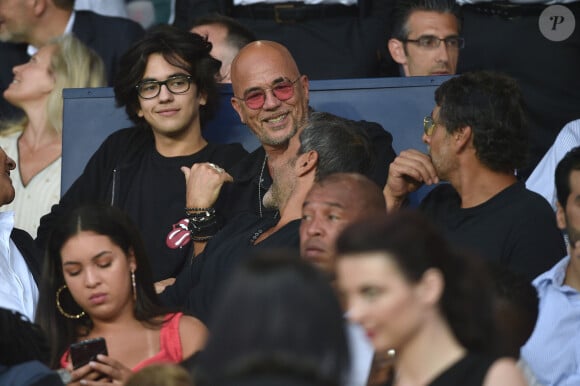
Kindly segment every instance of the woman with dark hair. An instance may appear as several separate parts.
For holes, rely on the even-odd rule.
[[[160,362],[179,362],[202,348],[206,340],[207,330],[199,320],[179,313],[169,313],[160,306],[155,292],[150,268],[143,244],[136,229],[127,216],[117,208],[104,206],[89,206],[76,209],[63,217],[55,226],[49,239],[37,315],[38,322],[47,333],[51,349],[51,366],[55,368],[62,367],[72,370],[69,348],[72,343],[99,337],[105,338],[109,355],[98,355],[97,360],[72,371],[72,382],[97,379],[103,376],[112,381],[124,382],[133,372],[150,364]]]
[[[435,228],[418,213],[402,211],[394,214],[355,224],[346,229],[337,241],[338,259],[337,272],[339,285],[348,305],[348,317],[363,326],[376,351],[396,350],[395,373],[388,385],[427,385],[431,386],[458,385],[466,386],[475,385],[525,385],[525,380],[512,359],[497,359],[492,356],[494,344],[491,284],[483,261],[455,253]]]
[[[210,322],[211,337],[206,348],[200,355],[198,381],[204,385],[340,385],[348,369],[349,356],[341,308],[327,279],[315,268],[289,252],[271,251],[262,253],[247,261],[237,270],[216,306]]]

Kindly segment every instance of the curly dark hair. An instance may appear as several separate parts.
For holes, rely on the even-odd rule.
[[[207,100],[206,104],[200,107],[200,117],[202,128],[206,121],[212,117],[219,104],[218,86],[216,80],[216,75],[219,71],[221,62],[209,55],[212,48],[211,43],[201,36],[167,25],[161,25],[150,30],[142,39],[138,41],[121,57],[120,66],[114,86],[116,100],[118,106],[124,106],[129,117],[137,126],[149,127],[145,119],[137,116],[140,106],[136,86],[142,79],[146,68],[149,56],[153,54],[160,54],[170,64],[180,68],[193,77],[193,83],[197,86],[198,94],[205,93]]]
[[[525,116],[523,98],[519,87],[514,79],[502,74],[484,71],[463,74],[444,82],[435,92],[435,102],[440,108],[439,120],[446,128],[449,133],[453,133],[466,126],[470,126],[473,134],[473,145],[476,151],[476,155],[480,162],[493,171],[511,173],[516,169],[525,165],[528,151],[528,133]]]

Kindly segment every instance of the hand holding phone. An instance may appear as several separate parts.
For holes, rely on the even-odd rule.
[[[70,349],[70,355],[71,361],[75,370],[87,364],[91,361],[95,361],[98,354],[108,355],[105,339],[102,337],[98,337],[100,338],[91,339],[71,344]]]

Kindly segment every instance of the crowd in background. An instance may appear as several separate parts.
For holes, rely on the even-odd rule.
[[[579,383],[580,209],[580,75],[574,65],[580,62],[580,33],[574,23],[580,12],[579,1],[345,0],[336,1],[186,0],[8,0],[0,1],[0,162],[0,343],[0,385],[333,385],[337,386],[390,385],[575,385]],[[393,134],[377,123],[351,120],[311,108],[309,79],[439,76],[451,76],[435,90],[433,109],[422,118],[425,149],[393,150]],[[110,86],[133,126],[113,133],[99,146],[72,187],[61,193],[63,89]],[[251,153],[239,144],[215,144],[205,138],[204,127],[220,110],[219,87],[231,83],[231,107],[261,144]],[[424,185],[433,188],[415,208],[408,198]]]

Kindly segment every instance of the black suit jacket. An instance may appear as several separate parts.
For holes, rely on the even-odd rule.
[[[3,92],[13,80],[13,75],[12,68],[16,65],[24,63],[30,59],[27,53],[27,44],[18,44],[4,43],[0,42],[0,92]],[[7,119],[16,118],[22,115],[22,111],[8,103],[4,98],[2,94],[0,94],[0,122],[4,121]]]
[[[175,5],[175,18],[174,25],[181,28],[190,29],[195,19],[202,16],[212,13],[219,13],[230,16],[233,8],[233,0],[176,0]],[[358,0],[357,2],[361,17],[372,15],[381,14],[385,9],[389,8],[384,0]]]
[[[179,27],[189,29],[195,19],[212,12],[218,12],[235,18],[246,27],[253,31],[257,38],[276,41],[284,45],[290,51],[302,73],[308,75],[310,79],[330,79],[376,77],[392,71],[387,62],[382,63],[387,56],[386,47],[386,28],[394,2],[390,0],[358,0],[350,16],[317,15],[292,23],[277,23],[272,16],[254,18],[247,15],[236,17],[237,13],[232,0],[176,0],[175,25]]]
[[[144,35],[144,30],[139,24],[129,19],[105,16],[89,11],[76,11],[75,21],[73,27],[73,32],[76,37],[100,55],[103,60],[107,74],[108,85],[112,85],[119,66],[120,57],[133,43]],[[26,62],[29,58],[27,51],[27,44],[0,43],[0,91],[4,91],[13,79],[12,68],[16,65]],[[0,120],[18,116],[21,112],[0,97]]]
[[[131,20],[124,18],[105,16],[89,11],[76,11],[76,16],[73,28],[73,32],[80,40],[99,54],[103,60],[107,71],[108,83],[112,85],[119,66],[119,62],[120,58],[130,46],[144,35],[144,30],[139,24]]]
[[[17,247],[26,262],[28,267],[34,278],[37,285],[39,287],[42,270],[42,253],[37,247],[31,236],[25,231],[20,229],[14,228],[11,234],[11,238]]]

